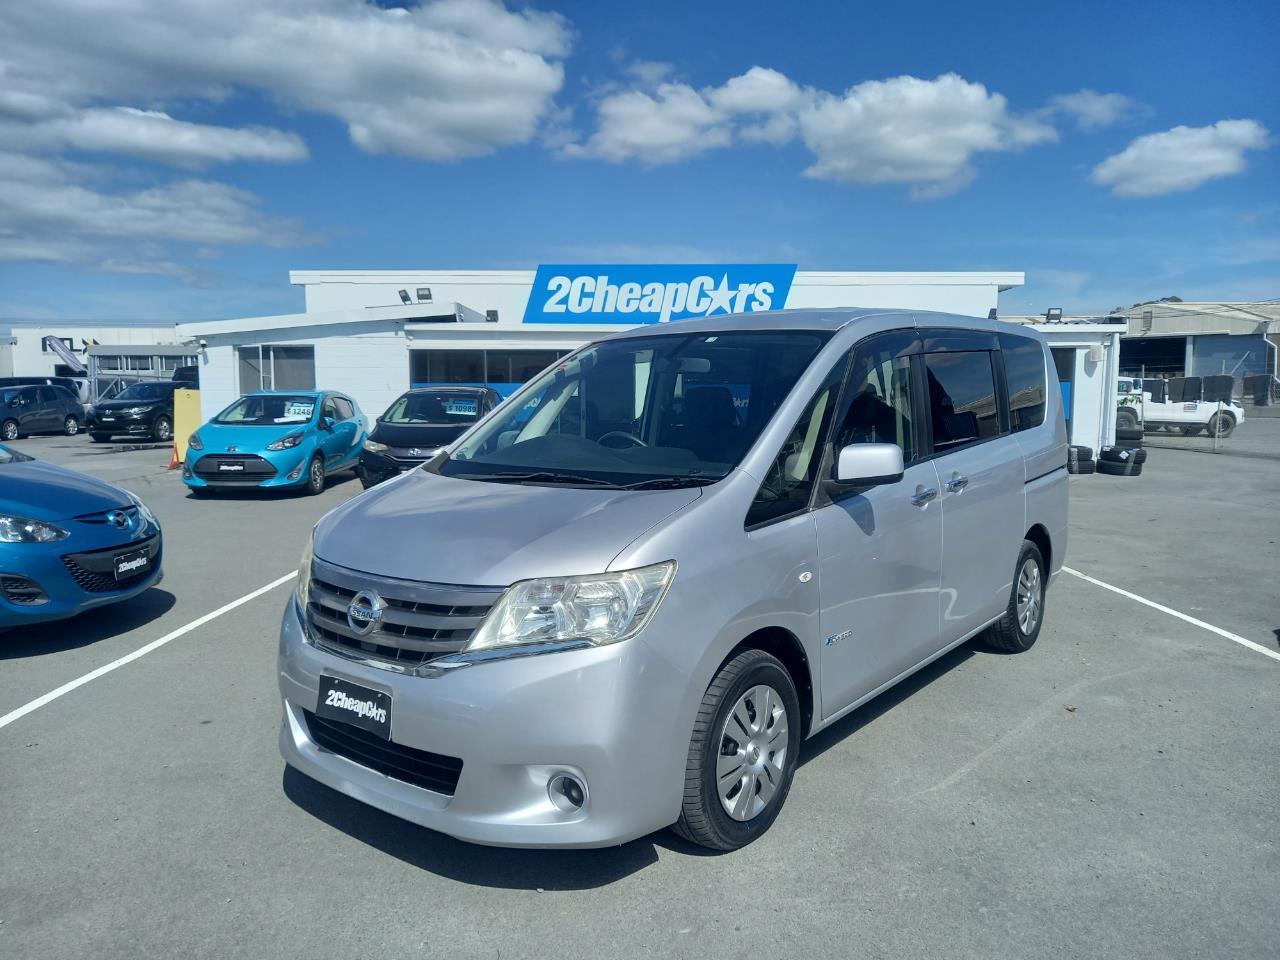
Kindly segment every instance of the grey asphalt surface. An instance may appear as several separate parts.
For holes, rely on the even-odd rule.
[[[964,646],[807,744],[788,804],[767,836],[733,855],[707,855],[664,832],[609,851],[511,851],[472,847],[381,814],[285,770],[276,750],[275,636],[289,590],[285,585],[0,729],[0,958],[23,958],[722,957],[1275,957],[1279,941],[1275,815],[1280,791],[1280,662],[1065,574],[1052,589],[1040,643],[1017,657]],[[1280,616],[1274,577],[1280,565],[1280,462],[1153,449],[1142,478],[1073,477],[1070,566],[1274,648]],[[0,635],[0,715],[292,570],[311,523],[360,487],[343,481],[318,498],[188,500],[162,449],[108,453],[76,439],[32,438],[18,448],[122,483],[145,498],[166,526],[166,580],[137,603],[63,624]]]

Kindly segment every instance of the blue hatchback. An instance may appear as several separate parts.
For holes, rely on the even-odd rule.
[[[0,445],[0,628],[65,618],[98,606],[126,600],[150,588],[161,579],[162,535],[158,522],[141,499],[120,488],[69,469],[45,463]]]
[[[367,433],[367,420],[351,397],[331,391],[260,391],[243,396],[191,435],[182,477],[196,495],[220,488],[271,488],[298,487],[314,495],[323,491],[327,475],[355,467]]]

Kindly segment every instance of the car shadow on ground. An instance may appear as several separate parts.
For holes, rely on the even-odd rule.
[[[204,501],[215,502],[222,499],[230,501],[303,498],[309,496],[303,486],[281,488],[237,487],[202,488],[199,494],[193,488],[187,487],[186,499],[190,501]],[[354,483],[357,489],[360,487],[359,478],[353,471],[348,470],[329,475],[326,480],[325,491]]]
[[[286,767],[282,776],[284,794],[301,809],[330,826],[382,852],[418,868],[462,883],[506,889],[570,891],[603,887],[658,862],[653,838],[642,838],[618,847],[582,850],[531,850],[487,847],[466,843],[398,818],[364,804],[305,776],[291,767]]]
[[[0,660],[34,657],[80,648],[140,628],[164,615],[176,602],[174,595],[162,589],[153,588],[129,600],[88,611],[70,619],[13,628],[0,635]]]
[[[530,850],[486,847],[469,844],[408,822],[363,804],[286,766],[283,776],[283,792],[296,806],[330,826],[382,852],[424,870],[465,883],[510,889],[583,890],[607,885],[658,862],[657,847],[688,856],[715,857],[726,855],[688,842],[666,829],[620,846],[585,850]],[[802,744],[800,765],[809,763],[944,674],[977,654],[1001,655],[972,641],[956,648]]]

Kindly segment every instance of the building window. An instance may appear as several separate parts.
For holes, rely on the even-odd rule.
[[[503,350],[443,349],[439,350],[414,350],[411,354],[411,382],[414,386],[447,384],[500,385],[522,385],[564,355],[564,351],[550,350]]]
[[[100,371],[118,371],[123,369],[123,358],[118,355],[97,355],[96,360],[97,366]]]
[[[315,371],[314,346],[255,345],[237,348],[240,389],[242,394],[265,389],[289,390],[315,390]]]
[[[126,362],[125,369],[132,371],[151,371],[153,367],[151,356],[127,356],[125,359]]]

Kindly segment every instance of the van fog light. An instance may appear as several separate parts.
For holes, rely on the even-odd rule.
[[[554,805],[563,812],[571,813],[580,809],[586,801],[586,785],[572,775],[566,774],[559,774],[550,780],[548,786],[549,797]]]

